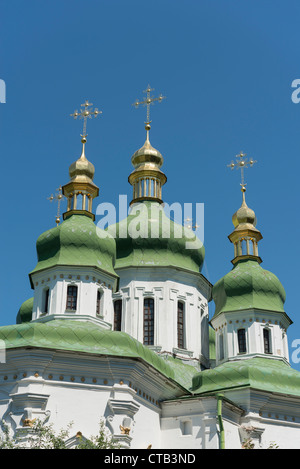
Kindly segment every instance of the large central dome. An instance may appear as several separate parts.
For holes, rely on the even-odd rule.
[[[200,272],[204,261],[205,251],[203,244],[196,236],[193,231],[174,222],[167,217],[162,204],[156,202],[146,201],[141,203],[132,205],[130,213],[128,217],[117,224],[108,228],[109,233],[116,237],[116,248],[117,256],[115,269],[134,266],[135,267],[173,267],[196,272]]]

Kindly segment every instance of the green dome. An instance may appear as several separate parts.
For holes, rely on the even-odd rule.
[[[214,285],[212,292],[213,299],[215,303],[215,310],[214,317],[222,312],[233,311],[237,311],[254,308],[265,310],[280,312],[284,312],[285,291],[282,285],[276,276],[272,273],[263,269],[256,260],[245,259],[238,262],[228,274],[227,274]]]
[[[32,317],[33,303],[34,298],[32,297],[24,302],[21,306],[18,312],[16,320],[17,324],[19,324],[31,321]]]
[[[47,231],[39,236],[36,244],[38,260],[37,266],[30,274],[55,266],[88,266],[98,268],[117,277],[114,268],[115,256],[116,252],[115,241],[106,231],[101,230],[96,226],[91,218],[81,214],[73,214],[59,225]]]
[[[192,230],[175,223],[166,216],[162,205],[156,202],[145,201],[138,204],[134,204],[128,217],[117,224],[108,227],[108,231],[116,238],[117,257],[115,267],[116,269],[131,266],[138,267],[142,266],[151,267],[172,267],[184,269],[195,272],[200,272],[204,261],[205,251],[204,246]],[[191,248],[187,248],[189,242]]]

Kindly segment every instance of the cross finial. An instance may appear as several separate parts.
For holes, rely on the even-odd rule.
[[[82,104],[81,105],[80,113],[78,110],[75,110],[73,114],[70,115],[75,119],[79,118],[84,120],[83,127],[83,131],[82,138],[84,138],[88,135],[86,134],[87,120],[88,118],[92,118],[92,116],[96,117],[100,114],[102,114],[102,111],[99,111],[98,108],[93,109],[90,107],[94,105],[87,100]]]
[[[161,102],[161,101],[166,98],[160,94],[159,96],[155,98],[151,96],[151,91],[155,91],[150,86],[149,84],[147,88],[147,89],[143,91],[146,95],[145,99],[142,101],[136,100],[133,104],[136,108],[140,106],[140,105],[147,106],[146,122],[145,123],[149,126],[151,122],[150,119],[150,106],[156,101]]]
[[[56,194],[55,195],[51,194],[51,196],[47,199],[51,201],[50,202],[54,201],[54,200],[58,202],[57,210],[56,221],[57,227],[60,222],[60,206],[61,202],[64,197],[64,196],[62,193],[62,186],[60,186],[57,190]]]
[[[232,169],[236,168],[241,170],[241,181],[240,185],[242,186],[242,190],[245,190],[246,183],[245,182],[244,173],[244,169],[248,167],[248,166],[252,167],[257,161],[255,161],[251,157],[249,161],[246,157],[246,153],[240,152],[240,154],[236,155],[236,163],[232,162],[228,165],[226,165]]]

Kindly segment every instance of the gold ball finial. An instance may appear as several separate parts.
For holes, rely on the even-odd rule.
[[[86,136],[82,136],[81,143],[85,144],[86,142],[87,141]]]

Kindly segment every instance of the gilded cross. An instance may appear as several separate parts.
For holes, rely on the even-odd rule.
[[[146,117],[147,119],[146,124],[150,124],[150,106],[156,101],[161,102],[161,101],[166,98],[160,94],[157,98],[151,96],[151,92],[155,90],[150,87],[150,85],[148,85],[147,89],[143,91],[146,95],[145,99],[142,101],[137,100],[132,104],[137,108],[141,105],[146,106],[147,108],[147,112]]]
[[[91,119],[93,116],[96,117],[100,114],[102,114],[102,111],[99,111],[98,108],[94,108],[96,109],[90,108],[94,105],[87,100],[86,99],[85,103],[81,104],[81,108],[80,111],[76,110],[75,109],[74,113],[70,115],[75,119],[79,118],[84,120],[83,127],[83,134],[81,135],[84,139],[87,135],[86,132],[87,122],[87,118]]]
[[[58,225],[60,222],[60,206],[61,202],[64,197],[64,196],[62,193],[62,186],[60,186],[57,190],[56,194],[55,195],[51,194],[51,196],[47,199],[51,201],[49,202],[56,201],[57,201],[58,205],[57,207],[56,224]]]
[[[244,169],[248,167],[248,166],[252,167],[257,161],[254,161],[251,157],[249,161],[243,152],[240,152],[240,154],[236,155],[236,163],[232,162],[228,165],[227,166],[231,168],[232,171],[234,168],[242,170],[241,171],[241,182],[240,184],[244,189],[246,185],[244,175]]]

